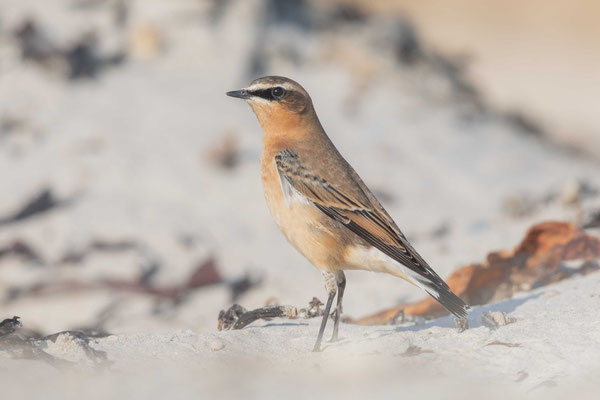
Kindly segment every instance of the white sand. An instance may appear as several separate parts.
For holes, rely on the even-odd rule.
[[[471,329],[459,334],[448,317],[435,320],[420,326],[393,326],[363,327],[341,324],[341,341],[334,344],[326,343],[322,353],[310,352],[318,325],[318,320],[276,320],[254,324],[241,331],[198,333],[188,330],[161,334],[145,333],[114,335],[91,342],[92,348],[107,352],[109,367],[95,367],[75,341],[64,336],[49,344],[46,351],[55,356],[77,362],[77,366],[61,371],[37,361],[17,361],[0,358],[0,383],[4,395],[14,398],[139,398],[153,397],[186,398],[193,395],[213,393],[228,398],[242,397],[275,398],[285,393],[287,398],[324,397],[334,394],[346,398],[395,395],[454,398],[502,398],[527,395],[536,398],[564,398],[565,394],[576,393],[590,399],[600,394],[597,382],[600,365],[600,332],[598,320],[600,276],[592,275],[585,278],[577,278],[528,293],[523,293],[510,300],[474,309],[470,317]],[[517,322],[496,328],[486,327],[481,321],[482,312],[491,311],[507,311]],[[39,383],[34,385],[18,384],[22,378]]]

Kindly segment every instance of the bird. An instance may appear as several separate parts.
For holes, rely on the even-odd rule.
[[[337,292],[337,303],[333,314],[334,324],[331,341],[337,341],[344,293],[346,285],[345,270],[363,270],[386,273],[403,279],[424,290],[457,318],[457,326],[461,320],[466,324],[469,306],[460,299],[417,252],[369,188],[336,148],[321,125],[308,92],[294,80],[279,76],[266,76],[254,80],[246,88],[227,92],[228,96],[245,100],[249,104],[262,128],[261,177],[266,202],[272,216],[287,240],[324,275],[327,300],[313,351],[319,352],[334,298]]]

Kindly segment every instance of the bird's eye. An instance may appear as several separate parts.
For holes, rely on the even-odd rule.
[[[271,89],[271,93],[274,98],[277,99],[281,99],[286,93],[286,92],[283,88],[279,87],[274,87],[276,88]]]

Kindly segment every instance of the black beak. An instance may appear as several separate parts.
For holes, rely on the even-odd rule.
[[[241,89],[241,90],[230,91],[226,93],[227,96],[244,99],[247,99],[251,97],[251,96],[245,89]]]

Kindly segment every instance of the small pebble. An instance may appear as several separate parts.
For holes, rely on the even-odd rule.
[[[510,316],[503,312],[487,312],[482,315],[482,320],[483,324],[489,327],[495,327],[504,326],[516,322],[515,318]]]
[[[217,340],[214,340],[210,342],[210,349],[213,351],[219,351],[225,348],[225,344],[221,341]]]

